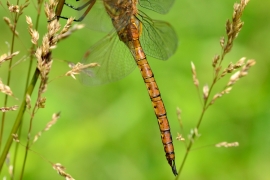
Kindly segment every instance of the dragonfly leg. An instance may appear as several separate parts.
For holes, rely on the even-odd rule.
[[[64,5],[68,6],[68,7],[73,9],[77,11],[80,11],[86,7],[87,7],[86,11],[83,14],[79,19],[74,19],[75,22],[81,22],[89,12],[93,6],[95,4],[96,0],[89,0],[84,4],[82,6],[76,7],[69,4],[64,1],[66,0],[59,0],[58,4],[56,8],[56,13],[55,17],[48,21],[49,22],[53,21],[52,20],[61,18],[62,19],[68,19],[67,17],[63,16],[61,16],[62,10]],[[75,0],[78,1],[80,0]]]
[[[90,0],[88,1],[84,4],[82,6],[76,7],[72,5],[65,2],[64,5],[68,6],[68,7],[77,11],[79,11],[83,9],[89,5],[90,4],[95,3],[92,1],[96,1],[94,0]]]

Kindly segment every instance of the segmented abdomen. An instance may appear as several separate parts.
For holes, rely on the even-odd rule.
[[[135,23],[132,23],[129,27],[131,28],[130,29],[127,34],[128,40],[129,38],[127,45],[130,49],[137,64],[140,70],[142,76],[146,85],[148,92],[149,95],[153,105],[156,116],[157,117],[162,141],[166,155],[167,160],[171,167],[174,174],[177,175],[177,173],[175,165],[175,159],[174,148],[170,131],[170,128],[166,113],[166,110],[162,99],[156,82],[152,71],[149,65],[144,52],[140,44],[139,37],[139,32]]]

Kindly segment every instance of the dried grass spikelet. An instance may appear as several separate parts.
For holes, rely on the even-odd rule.
[[[229,63],[229,64],[227,68],[223,70],[223,71],[220,76],[219,79],[225,76],[226,74],[231,73],[235,70],[243,66],[244,65],[244,61],[247,59],[244,57],[243,57],[238,61],[237,60],[236,64],[231,63],[233,62]]]
[[[10,156],[10,152],[8,153],[7,154],[6,158],[6,162],[9,166],[11,160]],[[1,4],[1,3],[0,2],[0,4]]]
[[[209,86],[207,85],[206,84],[203,88],[203,95],[205,101],[208,97],[209,93]]]
[[[220,40],[220,44],[222,48],[223,49],[224,49],[225,41],[225,37],[221,37]]]
[[[8,153],[6,157],[6,161],[5,159],[6,164],[8,167],[8,171],[11,178],[14,176],[13,171],[13,165],[9,162],[11,162],[10,153]]]
[[[87,73],[88,70],[89,72],[89,68],[92,68],[100,65],[96,63],[83,64],[79,63],[78,62],[75,66],[73,63],[69,63],[69,65],[72,69],[65,74],[65,76],[70,76],[75,79],[76,79],[75,75],[80,74],[80,72],[84,71],[82,72]]]
[[[60,117],[60,112],[56,113],[55,112],[52,116],[52,118],[50,122],[48,123],[47,124],[44,130],[44,131],[48,131],[57,121]]]
[[[199,129],[195,128],[190,130],[190,134],[188,135],[188,139],[192,142],[194,142],[195,138],[197,138],[201,136],[202,135],[198,133],[198,130]]]
[[[192,72],[193,82],[196,87],[199,88],[199,80],[197,78],[196,70],[195,66],[193,62],[191,62],[191,66]]]
[[[37,68],[39,69],[41,76],[42,79],[47,79],[47,75],[49,74],[51,67],[52,63],[51,54],[49,47],[48,37],[44,37],[43,40],[43,46],[38,48],[37,49],[35,54],[37,58],[38,64],[37,63]]]
[[[64,177],[65,177],[66,180],[75,180],[71,175],[65,172],[65,167],[59,163],[55,163],[57,164],[53,164],[53,168],[58,172],[58,174]]]
[[[250,60],[247,61],[247,62],[239,72],[238,70],[235,74],[234,73],[231,77],[227,85],[225,86],[227,87],[231,86],[236,83],[239,79],[247,75],[248,74],[248,70],[257,63],[256,62],[256,61],[252,59]]]
[[[15,106],[7,107],[1,107],[0,110],[2,112],[15,111],[16,109],[17,111],[18,105],[13,105]]]
[[[8,2],[10,1],[7,1],[7,5],[10,12],[12,13],[16,13],[17,16],[16,17],[13,22],[12,24],[10,20],[10,19],[6,17],[4,17],[4,20],[9,27],[13,34],[14,33],[17,37],[19,34],[15,29],[15,25],[17,22],[20,15],[22,15],[24,9],[30,4],[29,1],[30,0],[26,0],[23,4],[19,6],[17,5],[13,5]]]
[[[41,80],[38,92],[38,99],[35,106],[39,108],[44,108],[45,106],[46,98],[41,96],[47,89],[48,75],[51,69],[52,63],[53,63],[51,55],[51,49],[53,49],[56,45],[57,41],[56,34],[59,30],[60,29],[60,25],[58,21],[50,21],[47,26],[47,31],[48,31],[44,36],[42,40],[42,45],[36,49],[35,55],[37,59],[37,69],[39,70],[40,74]],[[55,15],[54,11],[55,5],[56,7],[57,2],[50,0],[50,2],[49,3],[45,2],[45,15],[46,13],[48,19],[50,19]],[[32,21],[30,17],[26,17],[26,20],[29,26],[29,31],[32,38],[32,43],[37,44],[38,37],[39,37],[38,33],[34,30],[32,29],[33,25]]]
[[[38,40],[39,38],[39,34],[34,28],[33,30],[33,25],[31,17],[27,16],[26,17],[26,21],[28,25],[28,30],[31,37],[31,42],[36,45],[37,45]]]
[[[40,108],[45,108],[46,98],[47,97],[40,97],[37,102],[37,107]],[[47,86],[48,85],[44,86],[47,87]],[[45,90],[43,89],[42,89],[43,91]],[[42,93],[43,93],[43,92],[42,91]]]
[[[13,34],[14,32],[15,36],[19,36],[19,34],[15,29],[14,25],[13,25],[8,17],[5,17],[3,18],[6,23],[9,27]]]
[[[85,25],[83,24],[76,24],[71,27],[72,28],[66,29],[65,26],[58,36],[58,41],[62,40],[68,37],[73,33],[76,31],[81,29],[85,27]]]
[[[72,17],[68,19],[67,22],[60,33],[60,34],[64,34],[65,33],[71,28],[72,22],[73,22],[75,18],[72,18]]]
[[[14,13],[18,13],[20,10],[19,6],[17,5],[13,5],[8,2],[10,1],[7,1],[7,5],[10,12]]]
[[[209,105],[215,104],[214,103],[217,99],[221,97],[225,94],[229,94],[229,93],[232,89],[232,87],[228,87],[219,93],[215,94]]]
[[[60,112],[56,113],[55,112],[52,116],[52,118],[47,124],[44,129],[36,134],[34,138],[33,143],[37,141],[40,136],[41,136],[43,132],[48,131],[57,121],[60,117]]]
[[[11,2],[7,1],[7,5],[10,12],[13,13],[18,13],[18,17],[19,16],[23,13],[23,11],[27,6],[28,8],[29,3],[30,4],[29,0],[25,0],[25,1],[22,5],[18,6],[19,5],[13,5],[9,3]]]
[[[219,73],[222,67],[222,65],[221,67],[220,65],[216,67],[214,71],[216,77],[217,76],[218,76]]]
[[[245,64],[240,72],[240,78],[246,76],[248,74],[248,70],[257,63],[256,62],[256,61],[252,59],[250,60],[248,60],[246,64]]]
[[[215,69],[216,67],[216,66],[220,59],[220,56],[219,55],[215,55],[212,61],[212,65]]]
[[[181,135],[183,134],[177,133],[177,135],[176,140],[181,141],[185,141],[185,138]]]
[[[234,69],[237,69],[243,66],[246,59],[246,57],[242,57],[239,61],[236,62],[236,64],[234,64]]]
[[[182,119],[181,118],[181,114],[182,112],[180,108],[178,107],[176,108],[177,118],[181,127],[183,127]]]
[[[13,96],[13,93],[10,87],[4,84],[3,83],[0,78],[0,92],[4,93],[5,94],[11,96]]]
[[[235,69],[233,68],[234,66],[232,62],[230,62],[227,68],[224,70],[223,71],[220,76],[219,78],[225,77],[224,76],[228,73],[230,73]]]
[[[18,139],[18,134],[12,134],[13,138],[14,141],[18,143],[20,142],[19,137]]]
[[[41,94],[45,92],[47,88],[48,76],[49,72],[50,72],[53,61],[52,60],[51,54],[51,50],[55,48],[59,39],[58,38],[57,33],[60,29],[60,25],[58,21],[57,20],[53,20],[48,22],[47,28],[48,32],[46,33],[42,39],[42,46],[38,47],[35,53],[35,55],[37,59],[37,67],[40,72],[41,79],[41,83],[39,89],[39,97],[36,105],[41,108],[45,107],[46,98],[41,97]],[[51,0],[47,3],[45,3],[45,13],[46,15],[48,20],[54,19],[55,15],[55,14],[54,10],[57,4],[57,1]],[[27,22],[29,25],[29,31],[32,37],[32,41],[35,45],[37,42],[38,36],[39,36],[37,32],[31,27],[33,27],[31,18],[27,17]],[[67,31],[70,27],[72,20],[68,22],[66,26],[65,26],[63,31]]]
[[[228,82],[227,86],[231,86],[232,85],[239,80],[240,76],[240,71],[237,71],[237,72],[233,74],[230,78],[229,82]]]
[[[31,96],[28,94],[26,94],[26,100],[25,98],[26,104],[27,109],[31,109]]]
[[[54,19],[55,18],[55,14],[54,10],[57,5],[58,1],[52,0],[48,0],[50,1],[46,3],[45,6],[45,14],[48,20]]]
[[[219,147],[227,147],[225,148],[231,147],[235,147],[239,146],[239,143],[237,142],[227,143],[229,142],[222,142],[217,144],[214,146]]]
[[[19,54],[19,51],[17,51],[13,53],[8,55],[6,54],[2,54],[0,57],[0,66],[1,64],[2,63],[11,59],[15,56]]]
[[[241,21],[241,17],[244,9],[249,1],[250,0],[241,0],[240,5],[239,3],[235,3],[234,5],[234,9],[232,18],[231,22],[229,19],[226,24],[226,27],[227,41],[225,46],[224,43],[221,43],[221,45],[223,48],[223,56],[228,53],[231,49],[232,48],[234,39],[238,36],[238,34],[240,31],[244,23],[244,22]]]
[[[232,86],[241,78],[247,75],[250,68],[256,64],[256,61],[252,59],[247,61],[245,65],[244,62],[246,58],[243,57],[235,64],[228,65],[230,66],[222,72],[231,72],[231,70],[234,70],[239,68],[241,67],[243,68],[239,71],[238,71],[231,76],[229,81],[225,87],[224,90],[219,93],[215,94],[211,101],[209,105],[215,104],[214,103],[217,99],[221,97],[225,94],[227,94],[232,90]]]
[[[8,166],[8,170],[10,177],[13,177],[15,175],[13,174],[14,172],[13,168],[14,169],[13,165],[9,164]]]
[[[21,15],[22,14],[24,9],[27,7],[28,7],[29,3],[30,5],[30,0],[25,0],[25,1],[20,7],[20,14],[18,15]]]

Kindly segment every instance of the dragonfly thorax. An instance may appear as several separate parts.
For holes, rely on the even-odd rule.
[[[103,0],[106,11],[112,20],[114,26],[117,31],[119,31],[128,24],[130,23],[130,17],[135,14],[137,14],[137,9],[136,4],[137,6],[137,0]]]

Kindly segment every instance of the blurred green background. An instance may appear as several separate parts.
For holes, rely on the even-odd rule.
[[[122,80],[114,83],[97,87],[86,87],[69,77],[61,77],[68,69],[63,60],[78,62],[89,47],[103,37],[106,33],[96,32],[86,28],[77,32],[67,39],[59,43],[53,54],[54,60],[47,91],[44,95],[47,99],[46,108],[38,111],[34,119],[32,136],[45,127],[53,113],[61,111],[61,117],[58,121],[49,131],[44,133],[36,143],[31,148],[53,163],[60,163],[66,167],[66,171],[78,180],[100,179],[121,180],[119,179],[154,180],[175,179],[165,158],[156,119],[144,84],[138,69]],[[243,28],[235,42],[232,51],[225,57],[224,68],[230,62],[235,62],[242,57],[249,59],[255,59],[258,63],[250,70],[249,75],[235,84],[231,93],[221,98],[208,110],[199,130],[201,137],[197,139],[193,147],[198,149],[191,152],[186,162],[180,179],[213,180],[252,180],[256,179],[265,180],[270,178],[269,168],[270,164],[270,139],[269,135],[270,121],[270,96],[269,75],[270,16],[269,12],[270,2],[251,1],[245,10],[242,19],[245,23]],[[200,85],[211,84],[213,73],[211,64],[213,56],[220,53],[219,38],[225,35],[225,22],[232,17],[234,0],[218,1],[213,0],[205,1],[191,1],[177,0],[168,15],[160,15],[149,11],[145,11],[151,18],[169,21],[175,29],[179,39],[179,46],[177,52],[166,62],[159,61],[149,57],[149,62],[153,70],[168,112],[175,147],[177,168],[179,168],[185,152],[185,147],[183,143],[175,140],[177,133],[180,129],[176,113],[176,106],[182,110],[182,119],[186,133],[196,126],[201,110],[201,104],[192,80],[190,62],[193,61],[196,66]],[[29,152],[24,179],[31,180],[63,179],[52,169],[51,165],[35,153]],[[15,51],[20,50],[20,55],[16,57],[15,62],[27,54],[31,44],[24,15],[31,16],[35,23],[36,9],[33,0],[18,22],[19,38],[16,39]],[[10,98],[8,105],[20,105],[25,86],[25,81],[28,63],[28,59],[12,69],[12,76],[11,87],[18,101]],[[0,49],[0,54],[8,52],[8,47],[4,42],[11,42],[11,33],[8,27],[1,20]],[[14,121],[17,112],[8,112],[6,121],[4,139],[6,140]],[[223,141],[232,142],[238,141],[241,146],[234,148],[216,148],[212,145]],[[26,112],[21,139],[22,144],[26,144],[26,140],[30,114]],[[39,27],[40,40],[46,31],[47,23],[42,10],[42,16]],[[7,62],[1,65],[0,77],[6,84]],[[22,145],[19,152],[19,160],[17,166],[17,174],[20,170],[24,152]],[[228,80],[229,76],[217,84],[214,93],[219,92]],[[9,177],[6,165],[2,170],[0,178]],[[0,15],[11,17],[6,8],[1,7]],[[63,12],[68,16],[74,13],[66,8]],[[37,93],[32,98],[33,105]],[[68,1],[75,6],[75,1]],[[13,159],[13,148],[10,155]],[[66,20],[61,20],[62,26]],[[2,103],[4,95],[0,96]]]

